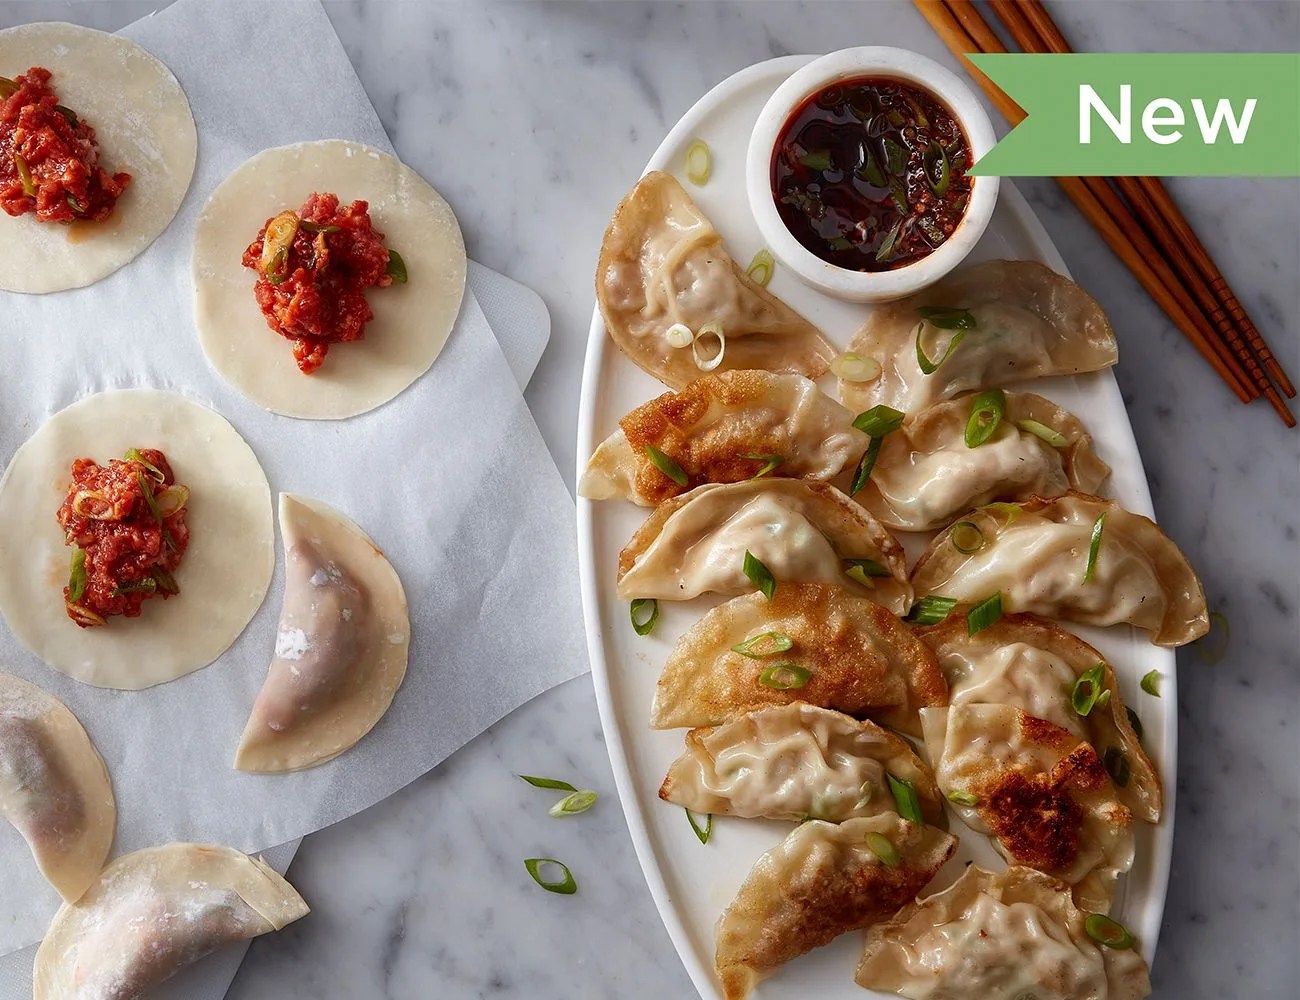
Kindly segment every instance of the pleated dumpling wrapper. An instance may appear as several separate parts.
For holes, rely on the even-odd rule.
[[[1141,1000],[1151,994],[1147,964],[1135,947],[1107,947],[1087,933],[1087,916],[1075,906],[1067,885],[1034,870],[1016,865],[996,874],[972,864],[950,888],[908,905],[893,918],[870,928],[856,978],[861,987],[917,1000],[948,998],[1035,998],[1039,1000]]]
[[[707,484],[659,505],[620,553],[618,595],[624,599],[688,600],[705,593],[737,595],[759,588],[746,572],[747,554],[762,563],[779,589],[788,583],[829,583],[848,587],[899,614],[907,613],[912,597],[903,550],[898,541],[860,506],[830,484],[788,479],[762,479],[724,485]],[[867,576],[867,586],[848,573],[856,566]]]
[[[1116,786],[1118,797],[1136,817],[1151,823],[1159,822],[1163,800],[1160,778],[1142,747],[1121,696],[1114,671],[1098,650],[1055,624],[1032,615],[1009,615],[971,636],[964,617],[956,615],[935,626],[916,630],[921,639],[934,650],[949,686],[951,705],[982,704],[1009,705],[1061,727],[1095,747]]]
[[[938,786],[968,827],[993,836],[1009,861],[1038,869],[1072,885],[1078,905],[1103,914],[1109,909],[1118,875],[1131,869],[1135,850],[1132,813],[1118,799],[1114,785],[1094,748],[1063,728],[1007,705],[967,704],[949,708],[921,710],[927,758],[932,762]]]
[[[857,817],[897,811],[896,795],[914,795],[917,808],[928,822],[940,822],[944,811],[933,774],[906,740],[868,721],[858,721],[841,713],[797,702],[755,710],[716,728],[693,729],[686,736],[686,752],[671,765],[659,793],[661,798],[697,813],[796,821],[812,818],[836,823]]]
[[[939,595],[972,605],[1000,592],[1003,612],[1029,612],[1050,618],[1102,626],[1126,623],[1148,630],[1155,645],[1181,646],[1205,635],[1210,625],[1202,584],[1178,546],[1149,518],[1127,511],[1112,501],[1072,491],[1055,499],[1033,498],[1019,504],[998,504],[969,512],[961,522],[936,536],[913,568],[911,579],[917,595]]]
[[[1041,377],[1080,374],[1113,366],[1119,358],[1113,327],[1098,303],[1074,282],[1038,262],[998,260],[968,266],[912,296],[875,308],[865,326],[853,337],[848,350],[880,362],[881,376],[866,382],[840,380],[840,398],[857,413],[882,403],[908,414],[961,392],[994,388]]]
[[[321,764],[348,750],[370,731],[387,710],[406,672],[410,635],[409,611],[401,581],[381,550],[358,526],[322,502],[282,493],[279,514],[286,561],[285,597],[276,639],[275,654],[240,743],[235,760],[236,769],[258,772],[293,771]]]
[[[620,428],[600,445],[589,462],[579,486],[579,494],[588,499],[624,499],[650,507],[704,483],[730,483],[768,476],[830,481],[860,459],[870,438],[853,426],[854,415],[802,375],[758,371],[727,371],[697,378],[680,391],[666,393],[632,411],[620,421]]]
[[[798,701],[873,720],[914,736],[921,736],[918,708],[947,705],[947,686],[933,651],[887,608],[831,584],[779,584],[771,602],[760,592],[739,596],[711,610],[678,641],[658,681],[650,722],[654,729],[716,726],[748,710]],[[798,688],[763,683],[761,678],[767,667],[790,662],[809,673]]]
[[[116,811],[111,783],[105,764],[78,720],[61,701],[39,688],[15,676],[0,671],[0,812],[26,840],[41,872],[66,902],[76,901],[96,879],[115,839]]]
[[[672,388],[680,389],[705,372],[697,362],[696,344],[675,348],[666,335],[670,327],[681,323],[697,335],[707,323],[722,329],[726,346],[717,370],[752,369],[797,373],[814,379],[825,373],[837,353],[818,328],[750,278],[722,247],[722,238],[676,179],[664,172],[647,172],[619,205],[605,233],[596,274],[596,297],[608,332],[615,343],[636,365]],[[697,352],[706,365],[711,361],[718,342],[710,337],[707,348]]]
[[[283,928],[310,911],[294,888],[264,862],[223,846],[174,843],[133,852],[112,862],[77,904],[65,904],[57,913],[38,950],[34,970],[34,1000],[132,1000],[194,962],[223,947]]]
[[[890,918],[921,891],[955,850],[957,839],[934,826],[911,823],[890,812],[834,824],[814,819],[802,824],[758,860],[716,926],[716,969],[727,1000],[744,1000],[756,983],[795,957],[826,944],[838,936]]]
[[[973,447],[969,444],[971,423],[980,419],[974,411],[980,394],[971,394],[938,402],[906,418],[898,430],[885,435],[869,480],[854,498],[887,527],[908,531],[921,531],[945,527],[966,511],[992,501],[1020,501],[1034,496],[1053,497],[1074,489],[1095,495],[1111,472],[1094,451],[1090,435],[1076,417],[1037,394],[996,390],[1004,412],[990,435]]]

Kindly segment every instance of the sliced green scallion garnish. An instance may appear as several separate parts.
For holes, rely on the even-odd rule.
[[[597,792],[590,790],[581,790],[571,793],[554,804],[548,811],[549,816],[558,818],[580,814],[590,809],[595,803],[598,797]]]
[[[673,323],[665,332],[665,337],[670,346],[675,349],[681,349],[690,346],[696,337],[694,333],[687,325],[680,323]]]
[[[793,639],[788,635],[774,631],[769,631],[749,638],[743,642],[731,647],[732,651],[744,656],[755,659],[760,659],[772,656],[790,650],[793,646]]]
[[[697,138],[690,143],[685,154],[685,170],[687,178],[696,186],[702,186],[710,179],[712,167],[712,156],[709,146],[701,139]]]
[[[750,581],[770,602],[773,598],[777,587],[777,582],[765,564],[746,549],[743,564],[743,572]]]
[[[1104,688],[1105,666],[1104,662],[1099,662],[1078,677],[1071,693],[1071,705],[1078,716],[1087,717],[1096,706]]]
[[[1218,611],[1209,612],[1210,631],[1196,642],[1198,657],[1208,665],[1213,665],[1221,661],[1226,654],[1230,637],[1230,627],[1227,617]],[[1221,636],[1216,644],[1207,644],[1207,640],[1216,635]],[[1215,628],[1216,623],[1220,628]]]
[[[811,671],[803,667],[788,662],[771,666],[763,670],[760,674],[758,680],[763,686],[777,690],[791,690],[804,687],[812,676]]]
[[[986,539],[981,529],[974,522],[962,520],[954,524],[950,534],[950,540],[955,549],[960,553],[966,555],[974,554],[986,546]]]
[[[967,622],[968,636],[972,636],[996,623],[1002,616],[1002,596],[1000,591],[991,595],[971,608],[967,614]]]
[[[744,459],[765,463],[750,479],[761,478],[770,474],[784,461],[784,456],[772,454],[758,454],[746,453],[739,456]]]
[[[854,496],[864,488],[869,481],[871,474],[878,459],[879,453],[883,444],[884,437],[872,437],[869,442],[868,447],[855,470],[850,487],[850,496]]]
[[[771,252],[766,249],[762,249],[755,254],[746,271],[747,276],[761,287],[766,287],[773,276],[775,267],[775,260]]]
[[[915,786],[912,782],[901,778],[897,778],[891,773],[886,772],[887,781],[895,802],[897,812],[902,818],[918,824],[924,825],[924,820]]]
[[[635,633],[640,636],[646,636],[652,632],[659,617],[659,607],[656,599],[637,598],[630,602],[630,617]]]
[[[956,599],[935,595],[928,595],[917,600],[910,610],[904,620],[909,623],[925,626],[935,625],[945,621],[958,604]]]
[[[74,110],[60,104],[55,106],[55,110],[65,118],[71,128],[76,129],[79,124],[79,119]]]
[[[142,579],[121,584],[115,586],[112,592],[113,597],[133,593],[154,593],[157,589],[158,584],[155,578],[151,576]]]
[[[180,592],[179,587],[173,575],[161,567],[154,567],[150,573],[155,582],[158,591],[165,595],[174,595]]]
[[[887,868],[897,868],[900,864],[900,858],[894,845],[883,835],[874,831],[869,831],[865,837],[866,845]]]
[[[713,371],[722,363],[726,349],[726,339],[722,324],[711,321],[702,326],[691,343],[692,357],[696,366],[700,371],[707,372]],[[707,359],[703,357],[699,347],[706,337],[716,338],[718,345],[716,353]]]
[[[893,256],[896,245],[902,230],[903,223],[906,217],[907,210],[905,205],[899,212],[905,217],[899,219],[890,230],[875,252],[875,258],[877,262],[886,262]],[[890,187],[891,195],[895,195],[896,189],[892,183]]]
[[[952,354],[966,335],[967,331],[959,328],[953,335],[942,354],[932,362],[925,352],[922,342],[924,332],[928,323],[924,321],[917,325],[915,332],[915,353],[918,366],[924,375],[932,375]]]
[[[684,809],[689,822],[692,829],[701,844],[706,845],[710,840],[713,823],[713,818],[712,814],[708,814],[705,818],[705,822],[703,826],[697,823],[695,816],[689,809]]]
[[[166,477],[159,467],[143,458],[142,454],[138,449],[132,448],[126,451],[124,455],[124,460],[137,463],[143,466],[151,478],[161,484],[165,482]]]
[[[1094,577],[1102,538],[1106,513],[1102,512],[1096,519],[1091,530],[1091,534],[1087,562],[1082,580],[1085,585],[1091,582]]]
[[[809,169],[819,171],[829,171],[833,169],[833,163],[829,149],[817,149],[803,154],[798,157],[798,162]]]
[[[299,222],[300,228],[307,232],[314,234],[330,234],[341,231],[341,227],[336,225],[322,225],[304,219]],[[389,251],[389,262],[391,264],[394,251]]]
[[[1140,718],[1134,710],[1130,707],[1126,706],[1126,711],[1129,723],[1138,739],[1141,740],[1143,733],[1143,727]]]
[[[947,153],[939,143],[932,141],[929,146],[923,160],[927,182],[935,194],[941,198],[948,192],[950,184],[951,168]]]
[[[880,404],[860,414],[853,420],[853,426],[860,431],[872,437],[882,437],[898,429],[905,418],[905,413],[884,404]]]
[[[676,461],[662,451],[650,444],[646,444],[644,450],[653,465],[662,473],[680,486],[688,486],[689,478],[686,473]]]
[[[35,197],[38,192],[25,157],[19,153],[14,152],[12,157],[20,179],[25,196]]]
[[[557,860],[549,858],[531,858],[524,861],[525,866],[529,874],[538,885],[549,892],[558,894],[571,895],[577,893],[577,884],[571,872],[567,866]],[[541,873],[542,865],[550,865],[557,866],[563,873],[563,878],[556,880],[547,880]]]
[[[388,261],[385,273],[392,278],[394,283],[404,284],[408,283],[408,272],[403,258],[396,250],[388,249]]]
[[[71,559],[68,601],[74,604],[78,603],[84,595],[87,584],[87,574],[85,566],[86,558],[86,552],[79,547],[74,546]]]
[[[967,330],[975,328],[977,324],[975,317],[969,310],[957,307],[929,306],[924,306],[916,308],[916,313],[920,318],[936,328],[948,330]]]
[[[1013,524],[1023,511],[1019,504],[1007,502],[994,502],[978,507],[982,511],[987,511],[997,516],[1005,516],[1007,525]]]
[[[1107,688],[1102,691],[1095,704],[1093,709],[1102,709],[1111,701],[1112,695],[1112,690]]]
[[[972,807],[978,804],[978,797],[971,793],[963,790],[953,789],[947,793],[947,799],[954,804],[968,807]]]
[[[1142,677],[1140,682],[1140,686],[1143,691],[1148,694],[1157,697],[1161,697],[1159,689],[1159,682],[1162,676],[1158,670],[1151,670]]]
[[[143,498],[151,514],[160,525],[163,521],[164,517],[150,486],[149,482],[144,473],[137,472],[135,478],[141,490]]]
[[[845,352],[834,359],[829,367],[834,375],[842,380],[850,382],[868,382],[873,381],[881,376],[882,368],[880,362],[873,357],[863,356],[855,352]]]
[[[1016,421],[1016,426],[1023,431],[1033,434],[1045,442],[1050,446],[1058,449],[1068,447],[1069,441],[1064,435],[1050,427],[1032,419],[1024,419]]]
[[[558,790],[572,792],[578,792],[577,788],[571,784],[562,780],[526,775],[517,775],[520,779],[537,788]]]
[[[975,448],[985,443],[995,433],[1003,418],[1005,411],[1005,393],[1000,389],[993,389],[979,394],[974,398],[970,415],[965,426],[964,439],[967,448]]]
[[[875,560],[869,559],[848,559],[843,561],[845,567],[845,574],[856,582],[867,588],[874,589],[872,578],[885,578],[893,576],[891,572],[885,565]]]
[[[1117,787],[1122,789],[1128,785],[1131,774],[1131,768],[1127,756],[1119,747],[1109,746],[1103,756],[1103,765]]]
[[[1084,923],[1086,932],[1092,939],[1109,948],[1123,950],[1132,948],[1136,942],[1135,937],[1126,927],[1104,914],[1092,913],[1087,916]]]

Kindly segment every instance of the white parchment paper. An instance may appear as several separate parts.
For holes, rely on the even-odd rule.
[[[0,458],[3,462],[50,414],[90,392],[112,387],[147,386],[177,390],[216,408],[246,437],[266,468],[273,491],[288,490],[322,498],[354,518],[384,548],[406,586],[413,626],[410,669],[389,713],[357,747],[325,766],[295,775],[257,776],[234,772],[229,763],[271,653],[284,580],[281,559],[266,602],[238,643],[214,665],[172,683],[140,692],[115,692],[83,686],[44,666],[0,628],[0,664],[60,696],[82,720],[110,767],[120,812],[115,854],[170,840],[214,841],[252,852],[304,835],[366,808],[429,769],[513,708],[586,669],[576,584],[571,501],[478,305],[468,292],[456,329],[432,370],[391,404],[347,422],[304,422],[267,414],[224,385],[205,362],[193,326],[188,266],[194,220],[215,185],[251,154],[265,147],[313,138],[348,138],[391,148],[326,17],[316,2],[230,3],[181,2],[124,30],[169,65],[188,94],[199,129],[199,161],[193,186],[172,227],[133,264],[92,288],[45,297],[0,296]],[[14,830],[0,823],[0,955],[39,940],[58,903]],[[437,186],[436,163],[415,165]]]

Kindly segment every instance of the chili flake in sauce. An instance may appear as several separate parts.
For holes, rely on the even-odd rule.
[[[866,77],[843,80],[809,97],[787,120],[776,142],[771,165],[771,184],[778,213],[795,239],[820,259],[852,271],[883,271],[905,266],[926,256],[950,238],[965,213],[973,179],[966,174],[972,160],[967,137],[953,115],[932,93],[897,79]]]
[[[112,214],[117,201],[131,181],[131,174],[121,172],[110,174],[100,166],[100,151],[93,128],[70,109],[62,106],[50,85],[51,71],[36,66],[13,80],[0,76],[0,208],[13,217],[34,212],[38,221],[68,223],[80,219],[102,222]]]
[[[268,220],[243,255],[242,264],[258,273],[253,292],[270,328],[292,342],[295,360],[303,374],[311,374],[322,365],[331,344],[361,340],[373,314],[364,296],[367,289],[406,281],[405,266],[399,254],[384,247],[384,235],[373,228],[366,201],[355,201],[343,208],[336,194],[312,193],[297,213],[286,211]]]
[[[81,627],[104,625],[111,616],[139,617],[143,603],[154,596],[168,597],[180,593],[174,577],[185,553],[190,534],[185,518],[189,489],[178,484],[164,453],[155,449],[130,450],[122,460],[113,459],[105,467],[86,457],[72,462],[72,482],[56,515],[65,532],[65,543],[72,548],[72,569],[64,595],[68,616]]]

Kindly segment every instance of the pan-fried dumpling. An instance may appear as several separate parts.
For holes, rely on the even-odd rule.
[[[259,772],[293,771],[324,763],[353,746],[385,714],[406,672],[410,631],[408,609],[402,584],[384,554],[360,528],[331,508],[315,500],[283,493],[280,498],[280,522],[286,560],[286,585],[274,656],[239,745],[234,766],[241,770]]]
[[[819,330],[779,299],[754,282],[723,248],[721,236],[675,178],[656,170],[645,175],[620,204],[604,236],[596,276],[596,296],[606,327],[615,343],[636,365],[676,390],[701,375],[690,348],[673,348],[665,337],[669,327],[678,322],[697,332],[706,322],[720,324],[727,344],[719,370],[754,369],[797,373],[814,379],[825,373],[837,352]]]
[[[851,425],[855,416],[801,375],[751,371],[729,371],[696,379],[679,392],[669,392],[637,408],[620,421],[620,429],[603,442],[592,457],[579,485],[579,494],[590,499],[625,499],[650,507],[703,483],[730,483],[752,479],[774,462],[771,476],[829,481],[860,459],[870,439]],[[686,485],[679,484],[652,462],[646,448],[650,445],[673,459],[689,479]]]
[[[916,825],[890,813],[833,824],[815,820],[802,824],[759,859],[716,926],[716,969],[727,1000],[744,1000],[755,984],[792,959],[827,943],[839,935],[888,919],[925,887],[954,851],[957,839],[933,826]]]
[[[1033,997],[1037,1000],[1140,1000],[1151,993],[1147,964],[1136,948],[1117,949],[1100,945],[1087,934],[1084,915],[1074,904],[1067,885],[1034,870],[1016,865],[996,874],[973,865],[947,890],[911,904],[891,919],[870,928],[855,981],[864,988],[920,1000],[989,1000]]]
[[[938,823],[944,812],[932,773],[905,740],[870,722],[859,722],[844,714],[801,703],[759,709],[716,728],[693,729],[686,736],[686,752],[671,765],[659,793],[665,801],[684,806],[695,813],[799,821],[811,818],[837,823],[855,817],[898,811],[887,776],[912,784],[926,820]]]
[[[956,615],[939,624],[916,632],[935,652],[950,689],[950,705],[983,704],[1011,705],[1033,716],[1048,721],[1091,743],[1100,755],[1117,788],[1118,798],[1139,818],[1152,823],[1158,822],[1162,808],[1161,782],[1130,721],[1113,670],[1097,649],[1051,622],[1032,615],[1010,615],[970,637],[964,618]],[[1084,718],[1073,707],[1071,694],[1080,677],[1102,665],[1099,699]]]
[[[225,946],[280,929],[310,912],[302,898],[280,875],[261,861],[225,847],[175,843],[130,853],[109,865],[77,904],[65,904],[56,915],[37,953],[34,971],[34,1000],[133,1000],[188,965]]]
[[[623,599],[646,598],[686,601],[707,592],[735,595],[756,589],[743,570],[747,550],[768,568],[780,588],[782,584],[815,582],[840,584],[858,590],[898,614],[907,613],[913,595],[907,582],[905,555],[897,540],[857,504],[830,484],[767,478],[725,485],[707,484],[659,505],[620,554],[618,594]],[[880,576],[870,577],[870,590],[846,574],[853,560],[871,560]]]
[[[1150,631],[1153,644],[1178,647],[1208,632],[1208,616],[1202,584],[1180,550],[1149,518],[1127,511],[1110,501],[1073,491],[1056,499],[1033,498],[1020,504],[972,511],[964,518],[978,529],[982,541],[963,528],[963,553],[954,545],[951,527],[936,537],[913,568],[912,583],[918,595],[936,594],[973,604],[1001,591],[1004,612],[1030,612],[1051,618],[1102,626],[1126,622]],[[1094,560],[1089,559],[1098,522],[1103,517]]]
[[[15,676],[0,671],[0,812],[26,840],[41,872],[66,901],[76,901],[99,875],[114,839],[116,816],[113,792],[106,766],[77,719],[57,698]]]
[[[712,609],[678,641],[658,681],[651,718],[653,728],[718,726],[747,710],[799,701],[874,720],[914,736],[921,736],[918,707],[947,705],[947,687],[933,653],[896,615],[872,601],[833,586],[814,584],[780,585],[770,603],[760,592],[741,596]],[[775,662],[791,662],[810,672],[805,685],[787,690],[761,684],[758,677]],[[734,647],[772,633],[791,642],[777,659],[739,654]],[[750,648],[760,652],[767,648],[761,639]]]
[[[881,376],[872,382],[840,381],[841,400],[856,413],[882,403],[909,414],[960,392],[1000,387],[1041,377],[1097,371],[1116,364],[1118,355],[1114,330],[1098,303],[1072,281],[1037,262],[1000,260],[969,266],[908,297],[876,308],[851,343],[849,350],[877,359],[883,368]],[[922,351],[937,369],[927,376],[918,362],[917,339],[922,310],[942,309],[968,313],[973,322],[966,330],[940,329],[927,322],[922,332]],[[965,335],[945,359],[950,342],[957,332]],[[939,322],[955,326],[953,317]]]
[[[920,532],[945,526],[967,510],[994,501],[1021,501],[1034,496],[1053,497],[1072,489],[1095,494],[1109,475],[1109,467],[1097,457],[1086,429],[1078,419],[1045,398],[1031,393],[1005,392],[1005,415],[989,439],[972,449],[965,445],[965,430],[976,395],[967,395],[935,403],[906,418],[899,429],[885,436],[868,484],[854,498],[889,528]],[[1061,436],[1059,449],[1018,424],[1031,420]]]
[[[1102,914],[1109,908],[1118,874],[1130,870],[1135,855],[1131,813],[1117,798],[1113,784],[1094,748],[1067,730],[1007,705],[970,704],[952,708],[924,709],[921,714],[927,752],[940,788],[968,827],[993,836],[1007,860],[1043,871],[1072,885],[1079,905]]]

